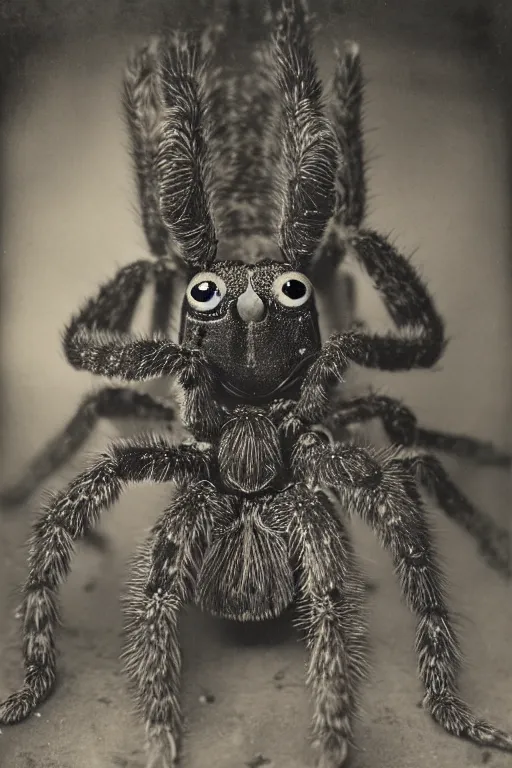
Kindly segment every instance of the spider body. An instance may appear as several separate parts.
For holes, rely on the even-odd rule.
[[[270,51],[277,124],[249,139],[247,114],[239,111],[236,138],[244,152],[234,157],[225,110],[219,108],[219,83],[208,75],[209,39],[181,33],[141,51],[128,69],[129,112],[147,238],[159,258],[167,242],[188,273],[178,343],[164,334],[174,267],[163,259],[150,269],[131,264],[78,311],[64,332],[64,353],[74,368],[128,383],[173,376],[181,390],[181,410],[119,386],[104,400],[125,413],[164,416],[171,429],[181,423],[192,438],[182,443],[154,434],[115,443],[53,498],[34,525],[22,605],[25,678],[22,687],[0,706],[0,723],[13,724],[29,716],[50,693],[56,680],[55,632],[59,617],[58,588],[70,569],[74,543],[93,533],[102,513],[120,498],[124,485],[143,482],[174,483],[177,491],[136,558],[126,597],[125,665],[146,730],[149,767],[169,768],[178,759],[181,731],[179,618],[186,605],[194,601],[210,613],[242,621],[277,616],[294,602],[299,625],[305,630],[309,656],[307,679],[313,696],[313,731],[319,747],[321,768],[339,768],[348,754],[360,685],[367,668],[367,637],[362,582],[346,522],[351,514],[367,522],[391,556],[404,598],[417,619],[416,648],[425,707],[449,733],[512,752],[512,736],[475,717],[458,692],[460,652],[418,484],[429,489],[445,512],[472,534],[491,565],[508,576],[510,569],[507,534],[463,497],[429,449],[445,450],[486,463],[510,466],[509,457],[478,441],[422,428],[408,408],[386,396],[339,397],[338,389],[351,365],[391,371],[431,368],[444,353],[444,325],[427,290],[410,263],[376,232],[361,228],[364,200],[360,123],[361,75],[357,48],[351,44],[338,60],[335,81],[336,106],[327,120],[311,45],[309,16],[301,0],[285,0],[275,19]],[[357,326],[321,341],[313,286],[322,264],[329,275],[350,248],[373,280],[396,327],[384,337]],[[243,239],[259,229],[265,238],[273,228],[282,260],[217,261],[217,219],[232,232],[233,255],[243,256]],[[128,334],[133,309],[149,271],[157,277],[156,312],[158,332],[147,338]],[[395,447],[384,453],[347,439],[343,429],[379,417]],[[248,145],[262,162],[263,176],[243,162]]]
[[[212,530],[214,534],[209,545],[204,552],[204,558],[197,577],[195,600],[201,608],[212,615],[238,621],[251,621],[269,619],[279,616],[293,602],[295,594],[293,570],[288,557],[285,526],[279,504],[276,500],[276,493],[248,497],[225,494],[213,499],[218,516],[212,515]]]

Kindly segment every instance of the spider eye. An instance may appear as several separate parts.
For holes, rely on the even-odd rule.
[[[205,272],[195,276],[189,284],[186,293],[188,304],[195,310],[201,312],[208,312],[214,309],[219,305],[226,293],[226,286],[223,280],[217,275],[213,273]]]
[[[281,275],[274,281],[273,288],[274,295],[278,302],[285,307],[294,308],[300,307],[306,303],[312,294],[312,285],[306,276],[298,272],[286,272]]]

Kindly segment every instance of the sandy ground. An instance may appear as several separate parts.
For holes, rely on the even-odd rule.
[[[400,43],[361,35],[369,80],[367,118],[371,181],[370,222],[392,236],[424,273],[447,321],[451,342],[442,366],[435,372],[378,378],[376,383],[412,404],[424,423],[509,444],[510,319],[509,212],[504,156],[505,135],[493,94],[476,63],[444,48]],[[4,134],[7,164],[3,291],[4,478],[10,478],[70,414],[93,380],[68,368],[58,345],[59,331],[78,303],[119,266],[146,255],[135,212],[133,190],[117,98],[122,52],[112,46],[86,41],[30,63],[24,93],[13,102]],[[119,600],[129,556],[165,503],[166,490],[132,489],[104,520],[114,550],[108,559],[80,549],[63,595],[64,625],[59,637],[60,686],[35,718],[0,735],[1,768],[141,768],[143,732],[133,715],[118,661],[121,646]],[[184,707],[188,721],[184,766],[305,768],[314,764],[308,741],[308,700],[303,685],[304,651],[285,620],[269,625],[238,627],[190,612],[184,621]],[[358,549],[367,574],[377,587],[370,595],[375,669],[365,690],[353,764],[359,768],[422,768],[429,766],[511,765],[511,756],[489,752],[447,736],[417,707],[421,697],[413,651],[414,621],[401,604],[389,562],[368,533],[356,526]],[[473,544],[434,509],[431,514],[451,585],[451,600],[458,617],[468,664],[463,679],[463,693],[480,714],[512,729],[511,591],[478,560]],[[30,509],[2,522],[0,664],[0,696],[10,692],[20,681],[15,589],[25,577],[23,548],[37,500]],[[509,482],[499,472],[466,468],[451,462],[449,467],[473,498],[505,523],[509,517]],[[360,281],[362,314],[378,328],[383,314],[370,286]],[[102,424],[89,450],[103,446],[115,431]],[[83,455],[51,482],[60,485],[83,465]],[[330,66],[329,53],[323,53],[322,67]]]

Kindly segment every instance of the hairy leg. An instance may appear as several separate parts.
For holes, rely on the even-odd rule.
[[[88,395],[80,405],[76,413],[60,433],[47,443],[32,461],[22,477],[0,494],[0,503],[6,508],[16,506],[26,501],[42,482],[75,454],[88,438],[99,418],[131,418],[174,420],[171,406],[151,401],[150,396],[122,389],[105,389],[95,394]],[[97,331],[128,332],[141,294],[150,279],[154,279],[155,287],[152,327],[154,333],[168,334],[175,271],[169,264],[140,261],[122,268],[113,279],[101,286],[97,296],[87,302],[80,315],[75,321]],[[104,538],[98,532],[89,532],[85,538],[86,542],[101,550],[107,546]]]
[[[437,311],[425,285],[412,265],[383,237],[374,231],[361,229],[366,207],[366,187],[362,123],[363,77],[358,46],[354,43],[347,43],[343,55],[338,54],[332,90],[330,116],[337,141],[339,158],[335,181],[336,200],[334,213],[312,265],[312,276],[316,286],[330,285],[333,275],[350,248],[381,294],[387,311],[403,335],[394,341],[390,335],[384,340],[374,337],[374,353],[380,360],[371,362],[372,353],[367,352],[359,364],[388,369],[432,366],[441,356],[445,347],[443,322]],[[416,345],[409,344],[412,329],[419,338]],[[401,362],[405,357],[411,362]]]
[[[158,40],[152,40],[134,53],[128,61],[125,71],[123,93],[123,103],[126,121],[131,142],[131,152],[136,174],[143,229],[151,252],[156,257],[166,256],[169,244],[169,236],[161,217],[156,172],[156,161],[160,137],[163,107],[158,78]]]
[[[75,414],[62,430],[44,446],[42,450],[36,455],[17,482],[3,490],[0,496],[0,503],[6,506],[14,506],[25,502],[46,479],[74,456],[90,436],[98,421],[103,418],[113,421],[117,419],[136,419],[161,421],[168,429],[176,420],[176,409],[171,405],[156,400],[149,395],[125,388],[104,388],[97,392],[86,396],[79,406]]]
[[[413,478],[400,459],[383,457],[379,467],[368,453],[359,448],[342,445],[326,446],[318,436],[309,434],[300,439],[294,460],[296,471],[310,482],[336,488],[345,509],[351,509],[373,528],[386,550],[391,554],[404,596],[409,607],[417,616],[416,650],[419,658],[419,671],[425,690],[424,702],[437,722],[453,735],[467,738],[481,745],[512,751],[512,736],[475,717],[460,697],[457,684],[461,662],[461,653],[443,589],[443,578],[434,549],[424,509]],[[371,475],[367,468],[372,464],[379,469]]]
[[[403,367],[430,367],[441,357],[445,347],[444,326],[426,287],[414,268],[386,239],[374,231],[361,229],[366,207],[366,188],[362,126],[363,77],[358,45],[347,42],[344,55],[338,53],[331,97],[331,121],[337,140],[339,158],[335,181],[336,191],[335,210],[313,264],[313,274],[318,284],[331,279],[333,272],[344,259],[346,252],[350,248],[375,285],[382,297],[387,311],[403,335],[394,340],[390,335],[383,340],[374,337],[374,354],[381,359],[377,362],[370,362],[370,354],[365,355],[365,362],[358,363],[391,370]],[[409,345],[411,330],[418,338],[416,345]],[[405,356],[412,362],[403,364],[398,361]]]
[[[413,472],[419,481],[434,498],[445,514],[466,530],[477,543],[479,552],[489,565],[506,578],[510,578],[512,574],[511,563],[511,542],[509,529],[496,523],[491,516],[476,508],[452,481],[447,473],[435,456],[422,453],[409,452],[402,459],[402,463]]]
[[[396,446],[415,447],[431,447],[484,464],[509,467],[511,458],[492,445],[461,435],[453,435],[417,427],[416,418],[412,412],[398,401],[385,396],[371,395],[341,403],[331,418],[335,426],[347,426],[375,418],[381,419],[387,436]],[[434,498],[446,515],[463,527],[477,542],[481,553],[490,565],[505,576],[510,576],[510,535],[508,529],[498,525],[490,516],[475,507],[451,479],[435,456],[417,451],[403,454],[403,462],[415,475],[419,481]]]
[[[75,329],[79,326],[96,331],[108,331],[116,333],[127,333],[130,329],[137,306],[143,291],[152,280],[155,284],[155,312],[158,318],[168,316],[169,309],[167,305],[171,301],[175,270],[174,266],[168,261],[153,262],[141,260],[121,268],[114,277],[101,285],[96,295],[85,302],[77,314],[72,319],[70,327]],[[157,330],[153,321],[153,329],[166,333],[167,328],[162,319]],[[67,354],[66,336],[64,336],[64,350]]]
[[[384,237],[370,230],[363,230],[351,236],[349,242],[360,262],[374,282],[376,288],[381,295],[387,311],[398,330],[384,335],[371,333],[356,328],[345,333],[333,333],[324,345],[317,359],[310,368],[303,384],[296,415],[299,419],[311,424],[321,420],[327,411],[330,391],[335,384],[341,381],[350,364],[387,371],[406,371],[419,368],[432,368],[441,357],[445,349],[444,323],[425,285],[410,262],[397,251]]]
[[[207,74],[207,66],[212,52],[205,49],[198,34],[184,33],[174,33],[162,44],[159,54],[159,72],[164,108],[156,161],[156,170],[158,182],[158,195],[162,220],[177,247],[179,255],[188,266],[197,268],[205,267],[215,259],[217,245],[216,234],[212,213],[213,183],[215,174],[210,138],[213,128],[209,112],[211,96]]]
[[[354,43],[347,43],[343,55],[336,51],[336,65],[331,91],[329,115],[338,145],[338,162],[335,180],[336,198],[334,215],[328,225],[322,242],[311,266],[311,275],[315,284],[323,287],[331,281],[335,272],[344,260],[347,250],[346,231],[360,228],[365,213],[366,201],[366,187],[362,122],[362,105],[364,84],[358,46]]]
[[[329,122],[322,112],[322,88],[319,80],[312,47],[310,18],[301,0],[285,0],[277,14],[272,39],[272,66],[276,81],[277,96],[282,104],[282,120],[281,124],[282,146],[281,162],[277,168],[280,173],[278,203],[280,213],[279,232],[279,244],[286,260],[295,268],[303,270],[307,268],[321,240],[327,223],[331,215],[334,201],[334,182],[337,154],[336,140]]]
[[[59,618],[58,588],[69,573],[74,543],[95,526],[102,512],[119,499],[124,484],[131,482],[180,482],[207,477],[210,455],[193,446],[171,446],[164,441],[149,438],[131,443],[114,444],[109,451],[101,455],[91,468],[77,477],[66,489],[55,496],[44,513],[34,524],[28,559],[29,575],[23,589],[22,624],[25,677],[22,688],[7,699],[0,707],[0,723],[13,724],[25,719],[50,693],[56,678],[56,651],[54,635]]]
[[[2,493],[1,502],[9,507],[24,502],[42,481],[78,451],[92,431],[99,418],[151,418],[167,420],[174,418],[167,406],[151,401],[150,397],[123,389],[104,389],[97,393],[87,396],[63,431],[50,441],[34,459],[21,479]],[[155,265],[146,261],[140,261],[122,268],[113,279],[103,285],[96,296],[87,302],[81,312],[73,321],[75,326],[80,325],[97,331],[126,332],[129,328],[142,291],[150,279],[155,279],[155,301],[153,317],[153,331],[163,333],[167,331],[174,276],[174,270],[162,263]]]
[[[68,361],[74,368],[110,378],[128,381],[145,381],[175,375],[186,393],[183,423],[200,439],[208,439],[218,430],[223,417],[222,410],[215,397],[215,380],[206,359],[200,350],[179,345],[172,341],[156,337],[147,338],[93,331],[80,322],[80,311],[72,320],[65,333],[64,344]]]
[[[87,301],[77,319],[82,324],[91,329],[126,333],[130,327],[134,314],[143,291],[153,277],[156,265],[149,261],[142,260],[128,265],[120,269],[114,277],[101,285],[96,295]]]
[[[340,402],[336,407],[331,419],[336,426],[346,426],[360,423],[375,419],[380,419],[387,435],[392,442],[399,446],[433,449],[484,465],[510,467],[512,461],[510,455],[488,442],[484,442],[464,435],[456,435],[424,428],[417,424],[417,419],[412,410],[396,399],[382,395],[372,394]]]
[[[303,382],[299,399],[293,417],[299,423],[310,425],[324,421],[331,408],[332,393],[335,387],[343,378],[351,364],[387,371],[407,371],[417,368],[431,368],[441,354],[444,343],[442,339],[442,323],[436,328],[425,324],[424,315],[428,312],[411,308],[415,300],[421,305],[421,296],[416,296],[407,280],[403,282],[391,280],[380,286],[384,290],[389,290],[390,295],[399,290],[403,296],[410,296],[405,302],[411,301],[409,323],[403,322],[404,335],[400,336],[395,333],[389,333],[385,335],[372,334],[364,330],[353,329],[343,333],[334,333],[324,344],[317,358],[310,367]]]
[[[148,753],[148,768],[171,768],[177,760],[182,726],[180,698],[181,653],[178,631],[178,623],[181,610],[193,595],[197,570],[202,555],[210,520],[211,508],[208,488],[203,484],[192,484],[187,490],[181,489],[170,507],[154,527],[147,543],[136,557],[133,574],[124,603],[126,623],[126,637],[123,658],[138,709],[145,722]]]
[[[364,588],[347,531],[325,495],[313,492],[304,485],[299,485],[284,496],[280,505],[289,519],[290,551],[292,559],[299,567],[298,618],[299,626],[306,632],[309,655],[307,678],[314,701],[313,730],[320,751],[319,768],[339,768],[345,761],[353,734],[353,721],[356,710],[359,685],[367,671],[367,624],[363,610]]]
[[[337,196],[334,221],[346,228],[359,228],[365,216],[366,202],[366,187],[362,114],[364,81],[358,44],[347,41],[343,53],[335,51],[336,61],[330,103],[330,115],[340,150],[340,155],[336,178],[336,192]]]

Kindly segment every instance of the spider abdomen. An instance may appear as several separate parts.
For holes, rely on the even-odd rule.
[[[283,462],[279,435],[276,427],[262,409],[250,406],[242,406],[235,409],[234,417],[227,422],[223,428],[218,445],[218,465],[222,481],[226,488],[245,493],[256,493],[269,487],[283,472]]]
[[[198,575],[196,590],[196,600],[202,609],[213,615],[240,621],[249,621],[269,619],[280,615],[294,599],[294,579],[289,557],[288,539],[282,517],[274,495],[266,495],[255,498],[241,498],[231,497],[231,516],[216,523]]]

